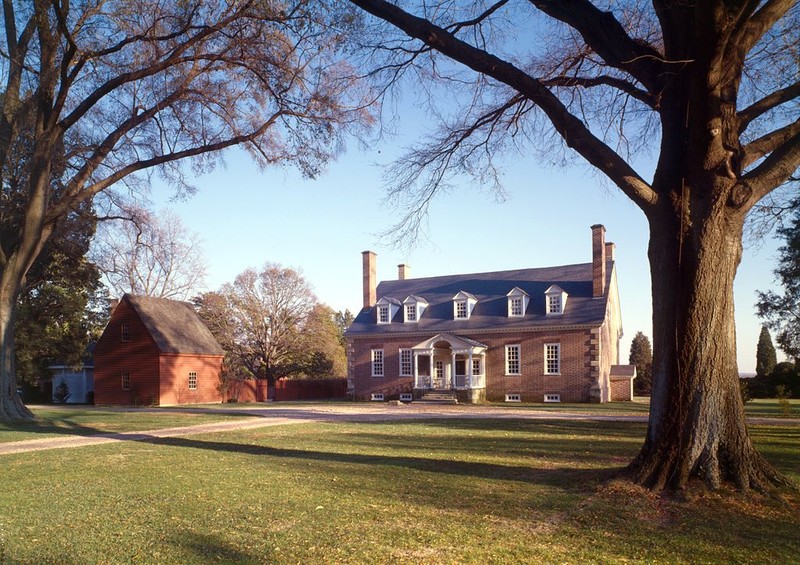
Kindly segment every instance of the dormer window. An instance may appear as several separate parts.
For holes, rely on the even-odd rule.
[[[414,295],[409,295],[403,302],[403,311],[404,323],[415,323],[421,318],[428,303],[425,299]]]
[[[455,320],[464,320],[469,319],[476,303],[477,303],[477,299],[471,294],[465,291],[461,291],[453,297],[453,315]]]
[[[378,323],[390,323],[390,309],[388,305],[384,305],[382,306],[378,306]]]
[[[517,287],[515,287],[507,294],[508,304],[508,317],[524,317],[529,301],[529,295],[524,291]]]
[[[390,324],[400,306],[400,302],[394,299],[383,297],[376,302],[376,322],[379,324]]]
[[[547,315],[560,315],[564,312],[568,295],[566,292],[557,285],[553,285],[545,292],[546,298],[545,304]]]

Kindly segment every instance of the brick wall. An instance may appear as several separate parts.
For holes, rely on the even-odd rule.
[[[562,402],[589,402],[589,391],[595,379],[592,375],[589,348],[592,335],[589,329],[521,333],[464,334],[464,336],[478,341],[488,346],[485,363],[487,401],[505,401],[505,394],[522,394],[522,402],[542,402],[545,394],[560,394]],[[399,349],[412,347],[429,336],[411,337],[353,338],[350,359],[350,375],[357,400],[369,400],[372,393],[383,393],[387,399],[396,397],[402,392],[411,392],[413,388],[413,377],[399,377]],[[544,375],[544,347],[545,343],[559,343],[561,347],[561,375]],[[521,376],[505,376],[505,345],[519,344],[521,348]],[[371,377],[371,349],[384,349],[384,377]]]
[[[172,405],[222,402],[222,398],[218,388],[223,356],[185,355],[162,355],[160,362],[160,405]],[[195,390],[189,390],[189,372],[197,373],[197,386]]]
[[[116,309],[94,352],[95,374],[95,403],[99,405],[128,405],[157,403],[159,395],[159,351],[144,325],[127,302],[122,302]],[[128,372],[130,376],[130,390],[122,390],[122,372]],[[128,323],[130,341],[125,342],[121,341],[122,323]]]

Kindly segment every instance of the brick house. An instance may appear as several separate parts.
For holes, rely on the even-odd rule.
[[[114,309],[109,322],[98,342],[94,354],[94,379],[95,403],[103,405],[124,405],[145,404],[168,405],[218,402],[222,400],[217,389],[224,353],[221,347],[201,320],[190,303],[165,299],[130,295],[126,293]]]
[[[363,253],[363,307],[346,333],[348,344],[348,375],[350,392],[359,400],[417,399],[432,391],[448,391],[463,402],[496,401],[519,402],[604,402],[631,399],[635,368],[619,365],[619,341],[623,334],[614,255],[614,243],[605,243],[605,227],[592,225],[592,263],[413,279],[406,265],[399,265],[398,279],[376,283],[376,254],[368,250]]]

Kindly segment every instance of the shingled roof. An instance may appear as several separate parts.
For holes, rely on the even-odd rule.
[[[191,303],[167,299],[125,294],[122,300],[128,302],[138,315],[162,353],[213,355],[224,355],[224,351],[207,327],[200,318]]]
[[[390,324],[377,324],[374,307],[362,310],[347,331],[347,335],[441,332],[528,328],[556,326],[600,326],[604,321],[609,288],[613,270],[608,268],[606,274],[607,283],[605,297],[592,298],[592,263],[481,273],[386,281],[380,282],[376,291],[377,298],[395,299],[401,302],[411,294],[424,298],[430,304],[416,323],[403,323],[402,311],[397,311]],[[545,315],[545,291],[555,283],[569,295],[563,315]],[[453,320],[453,297],[461,291],[473,294],[478,301],[468,320]],[[508,294],[515,286],[529,294],[530,303],[523,317],[507,317]]]

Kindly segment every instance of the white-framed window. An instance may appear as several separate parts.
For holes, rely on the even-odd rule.
[[[521,402],[521,394],[515,393],[511,393],[513,394],[506,394],[505,397],[505,402]]]
[[[472,361],[472,374],[474,375],[478,375],[482,374],[481,359],[479,358],[473,358]]]
[[[399,349],[399,376],[404,377],[413,376],[413,358],[411,349]]]
[[[566,292],[562,288],[557,285],[553,285],[545,292],[546,298],[545,306],[547,315],[559,315],[563,314],[568,296]]]
[[[377,308],[377,322],[380,324],[386,324],[390,323],[390,307],[387,305],[379,305]]]
[[[130,327],[128,322],[122,322],[120,326],[121,330],[121,342],[130,342]]]
[[[467,319],[468,315],[467,300],[457,300],[454,304],[455,311],[454,315],[455,319]]]
[[[126,391],[130,390],[130,374],[128,371],[125,371],[121,372],[121,386],[122,390]]]
[[[371,349],[371,377],[384,377],[384,349]]]
[[[370,397],[371,402],[372,401],[384,401],[384,397],[385,398],[383,393],[372,393]]]
[[[548,343],[544,345],[544,374],[552,375],[556,375],[560,374],[560,343]]]
[[[523,316],[524,312],[523,307],[523,298],[520,296],[510,298],[509,311],[509,316],[516,317]]]
[[[189,372],[188,375],[188,386],[189,390],[196,390],[197,388],[197,373],[195,372]]]
[[[545,394],[544,397],[544,402],[547,403],[559,403],[561,402],[560,398],[560,394]]]
[[[521,375],[521,363],[520,358],[521,346],[517,344],[505,346],[505,375]]]
[[[411,393],[400,393],[399,398],[400,402],[412,402],[413,400],[413,394]]]
[[[417,311],[416,304],[405,304],[405,322],[417,322]]]

